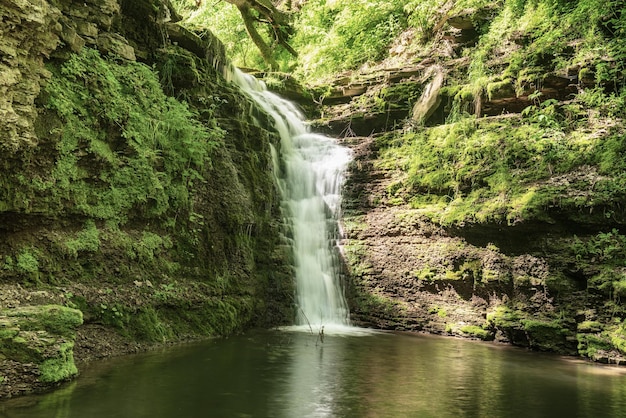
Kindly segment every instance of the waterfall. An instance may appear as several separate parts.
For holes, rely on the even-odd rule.
[[[228,77],[237,84],[262,108],[274,119],[281,141],[279,154],[273,148],[274,172],[282,198],[283,210],[292,229],[296,287],[296,297],[298,308],[297,323],[301,325],[319,328],[323,326],[347,325],[349,313],[339,278],[339,261],[336,249],[336,239],[339,234],[338,221],[341,203],[341,190],[347,165],[351,158],[350,150],[337,144],[332,138],[309,132],[303,121],[303,116],[294,104],[267,90],[264,83],[234,68]]]

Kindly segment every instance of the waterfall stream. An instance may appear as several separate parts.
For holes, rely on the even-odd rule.
[[[237,84],[262,108],[274,119],[276,128],[281,137],[280,152],[273,149],[274,173],[282,198],[283,211],[292,230],[296,283],[296,298],[298,306],[297,324],[318,329],[322,327],[348,325],[349,313],[339,278],[339,260],[335,245],[339,234],[338,221],[341,203],[341,190],[347,165],[351,159],[350,150],[337,144],[333,139],[309,131],[303,121],[303,116],[294,104],[267,90],[264,83],[236,69],[231,70],[230,79]]]

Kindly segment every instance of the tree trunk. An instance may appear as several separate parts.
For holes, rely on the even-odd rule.
[[[270,67],[274,70],[278,69],[278,64],[272,56],[272,48],[265,41],[258,31],[255,26],[256,21],[262,22],[270,26],[275,42],[283,46],[292,56],[297,56],[297,52],[288,44],[288,38],[292,33],[292,29],[289,22],[289,15],[278,9],[268,0],[224,0],[229,3],[235,5],[241,13],[247,33],[259,50],[263,58]],[[254,9],[259,15],[258,19],[251,13]]]
[[[270,66],[272,70],[278,70],[278,64],[273,57],[271,48],[265,42],[254,26],[254,18],[251,13],[250,9],[247,5],[237,6],[241,14],[248,34],[259,50],[266,63]]]

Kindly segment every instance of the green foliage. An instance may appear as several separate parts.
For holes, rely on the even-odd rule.
[[[585,333],[600,332],[603,328],[602,324],[596,321],[584,321],[578,324],[577,325],[577,331],[581,333]]]
[[[494,311],[488,313],[487,318],[486,326],[504,332],[509,338],[513,344],[522,345],[539,350],[559,352],[566,354],[573,354],[576,348],[572,345],[573,333],[569,328],[568,322],[559,317],[553,316],[542,317],[532,316],[520,309],[517,309],[503,305],[499,305]]]
[[[173,331],[165,324],[160,319],[157,311],[152,307],[145,307],[141,308],[130,317],[128,326],[132,331],[134,337],[141,341],[160,342],[164,342],[173,339]]]
[[[141,240],[137,241],[133,246],[135,253],[140,260],[146,261],[150,261],[158,254],[162,251],[166,251],[172,248],[172,240],[166,236],[164,237],[145,230],[142,234]]]
[[[58,136],[56,162],[49,179],[35,184],[36,190],[46,204],[65,205],[70,212],[124,224],[134,212],[147,217],[158,217],[173,213],[189,206],[188,184],[201,178],[199,171],[210,162],[210,152],[223,135],[219,129],[210,129],[200,123],[185,104],[165,95],[154,72],[147,66],[137,63],[119,63],[101,58],[96,50],[86,49],[80,54],[75,55],[58,69],[53,69],[56,74],[45,88],[47,95],[47,108],[58,115],[64,124],[55,132]],[[92,227],[67,248],[71,253],[81,245],[94,245],[93,235],[91,243],[85,242]]]
[[[352,69],[364,63],[382,58],[387,54],[389,45],[397,34],[407,26],[404,1],[369,0],[358,2],[343,2],[320,0],[303,2],[301,9],[294,16],[294,24],[295,34],[292,39],[292,46],[299,52],[299,57],[295,59],[277,47],[275,51],[276,57],[283,71],[292,71],[296,76],[304,77],[308,80],[319,79],[345,69]],[[189,1],[178,0],[173,3],[187,16],[186,25],[198,29],[210,28],[224,44],[233,63],[242,67],[262,68],[266,67],[257,49],[248,37],[241,17],[236,7],[223,1],[193,12]],[[265,39],[271,43],[270,37],[263,32]]]
[[[488,313],[486,319],[487,323],[491,326],[498,328],[514,328],[519,327],[520,322],[522,318],[520,313],[507,307],[503,305],[499,305],[494,311]]]
[[[617,229],[612,229],[611,231],[599,233],[585,242],[577,238],[573,246],[576,253],[576,258],[581,259],[583,258],[588,259],[593,258],[602,263],[610,263],[614,265],[626,266],[626,236],[620,234]]]
[[[625,39],[626,17],[621,3],[616,0],[580,0],[573,2],[526,0],[502,0],[494,8],[492,2],[478,1],[457,1],[446,14],[451,15],[467,10],[474,10],[474,23],[478,28],[478,45],[464,49],[463,54],[471,60],[466,77],[455,81],[464,84],[461,92],[454,97],[453,111],[450,122],[458,120],[452,116],[468,111],[467,107],[470,101],[476,101],[476,110],[480,110],[479,99],[491,98],[498,88],[513,86],[519,96],[531,94],[534,89],[542,88],[545,77],[551,74],[570,74],[574,69],[579,68],[579,81],[593,79],[604,97],[611,98],[611,105],[601,104],[601,108],[610,108],[613,114],[624,112],[622,93],[626,79],[624,64],[626,55],[626,43]],[[557,108],[549,103],[535,103],[525,113],[544,128],[552,128],[562,122],[556,112]],[[409,19],[418,30],[424,26],[428,32],[435,21],[441,21],[443,16],[428,17],[422,12],[421,24]],[[427,9],[435,0],[424,2],[415,2]],[[434,9],[444,11],[450,7],[440,5]],[[492,16],[483,21],[481,15]]]
[[[594,359],[602,352],[606,352],[610,351],[612,347],[610,341],[603,337],[592,334],[577,334],[578,346],[578,353],[582,356]]]
[[[571,348],[569,347],[568,338],[573,334],[570,330],[566,328],[557,320],[548,321],[544,320],[526,319],[522,321],[523,329],[528,337],[530,346],[534,348],[546,351],[565,352],[570,352]]]
[[[428,40],[433,34],[433,29],[440,17],[438,12],[446,1],[438,0],[413,0],[406,2],[404,9],[408,16],[407,20],[409,25],[414,28],[417,29],[419,38],[423,41]]]
[[[37,256],[36,251],[31,248],[26,248],[19,253],[16,257],[16,267],[19,272],[30,274],[32,276],[36,276],[39,271],[39,261]]]
[[[69,256],[77,259],[79,252],[95,252],[99,250],[100,246],[100,241],[99,232],[93,220],[88,220],[85,224],[84,229],[77,233],[76,237],[65,242],[66,248]]]
[[[617,318],[613,323],[604,327],[599,327],[595,326],[590,329],[585,329],[579,326],[577,337],[579,354],[596,360],[601,357],[606,357],[610,358],[614,353],[622,356],[626,354],[626,324]]]
[[[184,24],[195,30],[202,31],[208,28],[217,36],[224,45],[228,54],[234,65],[245,68],[265,68],[267,64],[263,60],[257,48],[248,35],[240,13],[235,6],[224,1],[214,2],[197,10],[192,11],[190,5],[195,2],[191,0],[174,0],[174,4],[187,18]],[[265,32],[259,33],[268,41],[270,40]]]
[[[127,325],[132,317],[131,310],[122,304],[114,304],[100,303],[96,308],[95,317],[97,322],[99,323],[117,328],[127,334]]]
[[[536,124],[541,128],[546,129],[560,129],[561,127],[560,115],[557,111],[557,107],[558,101],[555,99],[548,99],[537,105],[531,105],[525,108],[521,113],[522,116],[527,118],[531,123]],[[530,99],[534,99],[540,96],[541,92],[537,92],[528,96]]]
[[[293,40],[294,47],[299,51],[298,65],[295,72],[308,80],[319,79],[343,70],[355,68],[364,63],[381,59],[388,53],[388,49],[393,39],[407,25],[403,1],[395,0],[391,1],[371,0],[356,2],[328,2],[324,0],[313,0],[305,3],[299,14],[295,25],[297,32]]]
[[[608,232],[601,232],[594,236],[584,239],[576,238],[571,246],[571,253],[577,264],[580,269],[588,269],[590,265],[596,266],[593,271],[597,272],[588,279],[588,288],[599,290],[615,300],[619,300],[626,295],[626,236],[622,235],[616,228]]]
[[[592,108],[598,111],[600,116],[612,118],[617,117],[621,117],[622,118],[626,116],[626,89],[622,89],[618,92],[612,92],[606,93],[603,88],[599,87],[587,89],[577,95],[577,99],[586,107]]]
[[[228,335],[238,330],[250,315],[252,306],[252,301],[246,298],[242,298],[222,297],[224,298],[211,298],[186,309],[171,309],[162,312],[164,320],[174,324],[173,329],[176,335],[185,335],[185,333],[198,333],[202,335],[219,335],[223,336]]]

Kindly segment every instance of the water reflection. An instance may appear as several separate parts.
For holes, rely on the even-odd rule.
[[[623,369],[611,368],[498,346],[448,338],[365,332],[354,335],[341,331],[326,330],[323,343],[316,333],[291,329],[287,331],[257,332],[229,339],[173,348],[160,352],[103,362],[84,371],[79,380],[50,394],[0,402],[0,417],[15,418],[49,417],[60,418],[119,418],[269,417],[556,417],[620,417],[626,410],[626,376]]]

